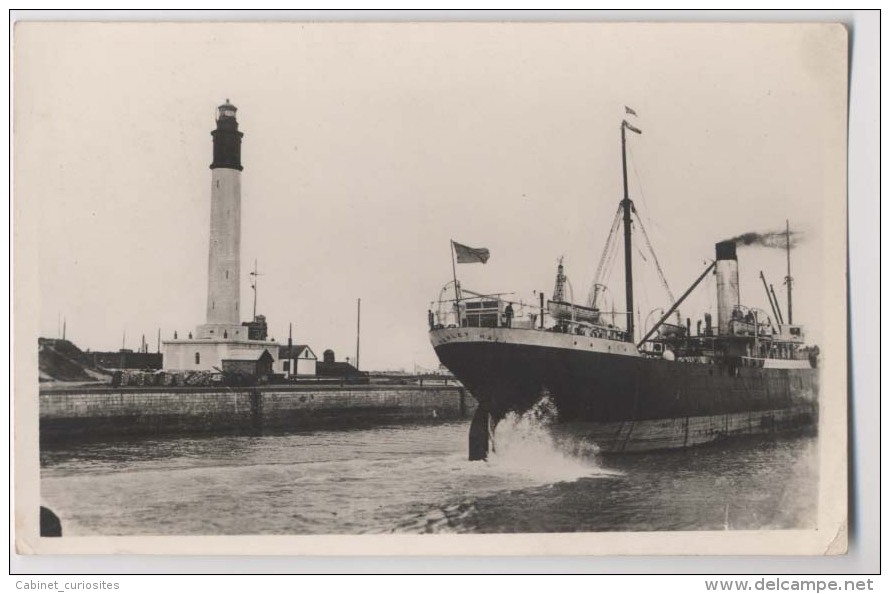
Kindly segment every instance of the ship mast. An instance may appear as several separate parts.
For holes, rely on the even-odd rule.
[[[626,291],[627,341],[634,343],[634,330],[633,311],[634,307],[633,292],[632,263],[631,220],[632,203],[629,198],[626,151],[626,129],[641,135],[640,130],[623,120],[621,126],[623,181],[624,196],[621,205],[623,210],[625,277]]]
[[[563,257],[560,257],[558,266],[556,279],[553,294],[553,301],[565,301],[565,292],[564,290],[566,279],[564,272]]]

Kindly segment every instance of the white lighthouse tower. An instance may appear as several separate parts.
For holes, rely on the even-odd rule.
[[[239,128],[236,116],[238,109],[227,100],[217,108],[216,127],[211,133],[213,140],[213,160],[211,164],[210,222],[207,295],[205,323],[198,325],[195,334],[164,342],[164,368],[170,370],[223,370],[227,367],[238,368],[241,362],[257,361],[267,350],[274,363],[278,358],[278,343],[267,340],[265,320],[261,315],[248,323],[241,323],[240,290],[241,272],[240,259],[241,237],[241,147],[243,135]]]
[[[227,101],[218,108],[217,126],[213,133],[213,161],[211,165],[211,204],[206,323],[198,326],[198,339],[219,338],[236,338],[242,332],[239,302],[240,296],[241,194],[241,140],[244,134],[239,131],[236,117],[237,109]]]

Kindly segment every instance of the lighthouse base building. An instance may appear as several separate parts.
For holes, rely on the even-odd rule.
[[[216,129],[211,132],[213,139],[213,161],[211,165],[211,205],[206,322],[198,326],[194,334],[189,333],[188,338],[163,341],[164,369],[174,371],[212,371],[269,375],[276,369],[280,345],[273,340],[269,340],[264,316],[256,316],[252,322],[241,322],[240,303],[241,171],[241,141],[244,134],[239,131],[236,117],[237,109],[227,101],[218,108]]]
[[[263,361],[267,357],[271,359],[272,367],[271,373],[279,373],[278,355],[282,346],[273,340],[267,340],[267,329],[264,315],[258,315],[253,322],[245,322],[240,325],[203,324],[198,326],[196,334],[186,339],[178,339],[163,342],[164,356],[164,370],[195,371],[243,372],[253,364],[257,364],[256,370],[251,372],[257,375],[269,375],[259,372],[263,370]]]
[[[271,359],[274,368],[280,344],[273,341],[261,341],[229,339],[188,339],[167,341],[163,342],[164,352],[164,366],[165,370],[188,371],[236,371],[231,361],[257,362],[258,366],[265,353]],[[238,371],[242,370],[244,366],[239,366]]]

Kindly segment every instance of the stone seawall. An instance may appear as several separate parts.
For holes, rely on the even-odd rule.
[[[453,386],[370,386],[348,387],[306,386],[302,387],[277,387],[202,389],[173,388],[111,389],[107,388],[47,391],[40,394],[40,436],[42,441],[76,438],[90,439],[109,436],[228,432],[238,433],[360,427],[403,422],[437,422],[470,418],[476,406],[475,400],[462,388]]]

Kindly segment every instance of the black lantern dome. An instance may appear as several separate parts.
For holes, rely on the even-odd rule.
[[[213,139],[213,160],[210,169],[223,168],[235,169],[239,171],[243,170],[241,163],[241,140],[244,134],[238,130],[238,123],[236,118],[237,108],[228,100],[217,108],[217,128],[211,132]]]

